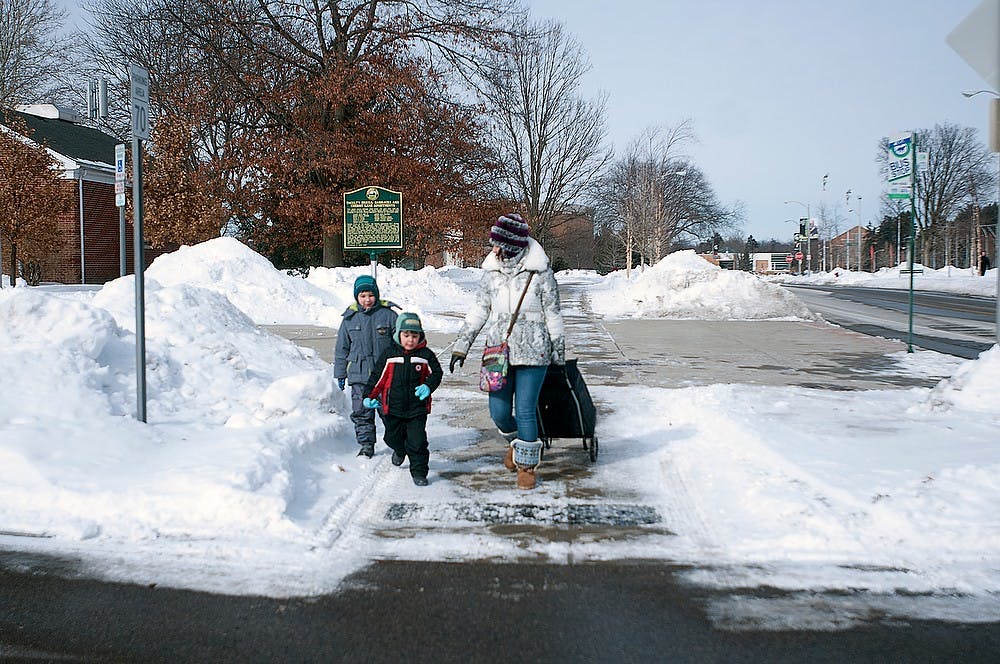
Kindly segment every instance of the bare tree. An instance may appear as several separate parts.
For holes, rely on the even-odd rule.
[[[979,138],[975,128],[946,123],[927,130],[917,130],[917,150],[929,152],[927,168],[919,169],[915,190],[917,215],[916,222],[921,243],[922,262],[929,264],[935,236],[944,233],[947,225],[964,206],[971,202],[976,192],[990,190],[995,187],[996,177],[992,167],[990,154]],[[883,138],[880,144],[880,155],[884,161],[888,139]],[[887,203],[882,203],[885,213],[893,214]]]
[[[629,144],[624,155],[614,162],[600,181],[595,193],[598,223],[617,237],[624,254],[624,267],[630,272],[637,246],[642,263],[644,240],[648,229],[654,226],[665,207],[663,193],[659,185],[668,178],[677,174],[678,169],[672,169],[671,162],[679,159],[682,146],[694,139],[689,122],[685,121],[673,128],[648,128]]]
[[[603,232],[609,231],[619,238],[618,243],[624,254],[624,266],[631,271],[634,256],[642,264],[658,261],[683,240],[698,240],[733,225],[740,216],[740,207],[726,209],[719,203],[711,186],[703,172],[680,152],[684,145],[694,139],[689,122],[685,121],[672,128],[650,128],[629,144],[624,156],[614,162],[598,186],[597,200],[598,220]]]
[[[70,88],[69,58],[67,54],[69,40],[59,35],[65,19],[65,12],[59,9],[53,0],[0,0],[0,106],[12,107],[18,104],[64,101]]]
[[[611,158],[606,146],[606,94],[591,100],[581,96],[580,87],[590,65],[582,45],[558,23],[550,21],[541,24],[521,23],[508,49],[493,64],[486,91],[495,120],[497,151],[503,173],[507,196],[522,205],[536,238],[544,244],[561,215],[582,199],[586,191]]]

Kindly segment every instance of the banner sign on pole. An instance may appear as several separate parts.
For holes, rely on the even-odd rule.
[[[888,173],[887,180],[889,185],[888,198],[893,199],[910,199],[913,181],[913,161],[912,157],[913,141],[913,134],[908,132],[891,137],[887,147],[888,165]]]

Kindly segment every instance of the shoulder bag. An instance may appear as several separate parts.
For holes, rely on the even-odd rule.
[[[513,313],[503,341],[498,345],[484,347],[480,375],[480,390],[487,392],[493,392],[501,390],[506,384],[509,367],[509,353],[508,340],[513,328],[525,296],[535,272],[529,272],[529,276],[516,308]]]

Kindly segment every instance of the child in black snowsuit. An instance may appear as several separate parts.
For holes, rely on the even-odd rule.
[[[431,410],[431,394],[441,383],[443,372],[435,354],[427,346],[419,317],[414,313],[405,312],[398,315],[393,338],[395,343],[380,355],[365,389],[364,406],[374,409],[380,408],[385,425],[385,442],[393,450],[392,463],[398,467],[407,456],[410,460],[410,473],[415,485],[427,486],[429,453],[426,432],[427,417]]]

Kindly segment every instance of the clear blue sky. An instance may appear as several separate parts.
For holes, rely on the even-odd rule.
[[[946,36],[979,4],[979,0],[648,0],[528,0],[534,17],[559,19],[585,45],[594,66],[586,81],[588,92],[608,91],[610,138],[619,151],[647,125],[672,125],[690,117],[700,142],[690,150],[693,159],[708,175],[723,203],[745,202],[744,231],[760,239],[790,239],[794,224],[782,221],[806,215],[802,206],[782,203],[792,198],[810,205],[844,203],[845,191],[852,189],[852,207],[857,208],[856,194],[862,195],[860,209],[864,223],[877,218],[882,185],[876,155],[880,137],[948,121],[977,128],[984,143],[987,139],[988,95],[963,98],[960,92],[988,86],[945,42]],[[824,192],[821,178],[828,172],[829,180]],[[859,219],[855,213],[849,215],[852,226]]]

